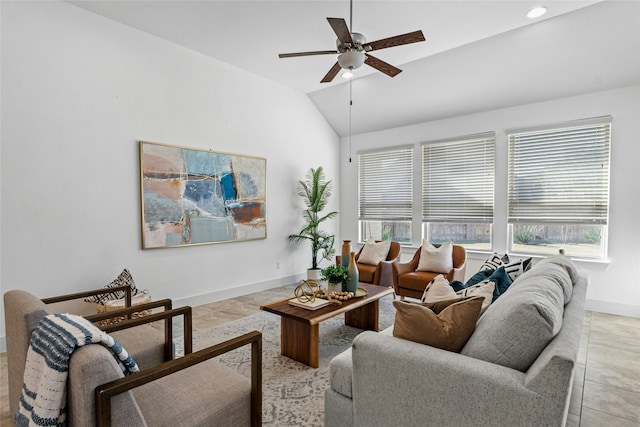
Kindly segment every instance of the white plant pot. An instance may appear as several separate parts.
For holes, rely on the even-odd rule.
[[[341,283],[337,284],[328,283],[327,286],[327,291],[328,293],[333,292],[341,292],[342,290],[342,285]]]
[[[319,282],[321,277],[321,270],[319,269],[308,269],[307,272],[307,280],[314,280]]]

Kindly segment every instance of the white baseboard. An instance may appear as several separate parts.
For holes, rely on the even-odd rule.
[[[640,318],[640,306],[625,304],[604,301],[587,299],[585,305],[585,309],[591,311],[606,313],[623,316]]]
[[[305,278],[304,274],[288,276],[270,280],[217,291],[209,293],[183,298],[173,300],[173,307],[188,306],[196,306],[203,305],[236,297],[248,294],[262,291],[299,282],[301,279]]]

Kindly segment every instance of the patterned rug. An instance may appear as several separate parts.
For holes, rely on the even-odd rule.
[[[350,346],[352,341],[362,330],[344,325],[344,315],[339,316],[320,323],[320,353],[319,368],[314,369],[281,355],[280,350],[280,317],[270,313],[262,312],[241,319],[198,332],[194,334],[194,351],[198,350],[250,331],[257,330],[263,333],[263,426],[323,426],[324,412],[324,393],[328,385],[328,363],[335,356]],[[250,378],[250,346],[219,356],[217,360]],[[395,310],[392,305],[392,296],[385,296],[380,301],[380,310],[379,325],[381,330],[393,324]]]

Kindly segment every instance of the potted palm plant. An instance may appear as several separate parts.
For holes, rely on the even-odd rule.
[[[318,266],[319,262],[325,259],[329,261],[335,252],[334,245],[335,236],[319,229],[320,224],[336,216],[337,212],[333,211],[326,214],[321,214],[327,204],[332,188],[332,182],[325,179],[323,168],[321,166],[315,169],[311,168],[307,173],[304,180],[297,181],[297,194],[303,199],[305,206],[303,213],[303,217],[306,223],[304,227],[299,233],[289,235],[288,239],[293,242],[309,241],[311,245],[312,262],[311,267],[308,272],[308,279],[313,280],[319,280],[319,271]]]

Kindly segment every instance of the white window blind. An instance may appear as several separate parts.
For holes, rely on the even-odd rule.
[[[495,152],[495,134],[492,132],[484,134],[444,141],[425,143],[422,148],[423,169],[422,174],[423,222],[470,223],[493,223]]]
[[[358,174],[359,220],[411,220],[412,215],[413,157],[413,148],[409,146],[381,151],[358,153]]]
[[[539,223],[606,224],[608,216],[609,184],[609,168],[611,124],[611,116],[574,123],[569,126],[541,130],[509,132],[508,201],[508,223]]]

